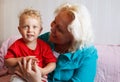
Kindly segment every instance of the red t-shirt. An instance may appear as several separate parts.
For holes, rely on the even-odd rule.
[[[22,38],[20,39],[19,39],[12,44],[8,50],[7,55],[6,53],[5,59],[10,58],[24,57],[29,56],[36,56],[37,59],[38,57],[39,62],[39,66],[42,67],[47,66],[45,65],[51,62],[56,62],[56,59],[52,52],[52,51],[48,44],[39,39],[37,39],[37,45],[35,50],[32,50],[27,47],[24,42]]]

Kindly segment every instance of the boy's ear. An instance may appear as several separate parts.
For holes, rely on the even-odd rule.
[[[43,29],[43,27],[41,27],[40,32],[40,34]]]
[[[20,30],[19,27],[18,25],[18,30]]]
[[[18,26],[18,29],[20,33],[20,26]]]

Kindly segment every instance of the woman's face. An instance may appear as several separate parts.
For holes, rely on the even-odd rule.
[[[51,25],[51,32],[49,40],[54,43],[60,45],[64,45],[68,44],[72,41],[73,37],[71,33],[69,32],[67,26],[68,28],[68,25],[72,22],[73,18],[68,14],[68,11],[64,11],[59,13],[58,14],[52,22]]]

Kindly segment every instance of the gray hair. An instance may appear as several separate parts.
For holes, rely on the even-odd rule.
[[[74,51],[79,48],[80,49],[81,49],[86,46],[89,46],[92,42],[93,44],[93,34],[91,22],[91,17],[87,9],[84,5],[80,4],[82,5],[79,5],[79,8],[77,5],[73,5],[66,3],[68,4],[64,4],[57,8],[55,12],[57,14],[62,11],[68,11],[72,13],[73,13],[74,17],[74,19],[70,25],[68,25],[68,29],[70,33],[71,32],[74,38],[72,45],[69,50],[70,51]]]

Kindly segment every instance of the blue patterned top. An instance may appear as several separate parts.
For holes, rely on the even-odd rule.
[[[48,75],[48,82],[94,82],[95,75],[96,73],[97,59],[98,57],[96,48],[92,45],[88,47],[85,47],[81,49],[76,50],[74,53],[69,52],[64,54],[60,54],[57,60],[56,68],[53,72]],[[48,38],[49,40],[49,33],[50,32],[46,33],[38,37],[40,38],[47,42],[51,47],[53,50],[54,52],[54,45],[50,42],[49,42]]]

